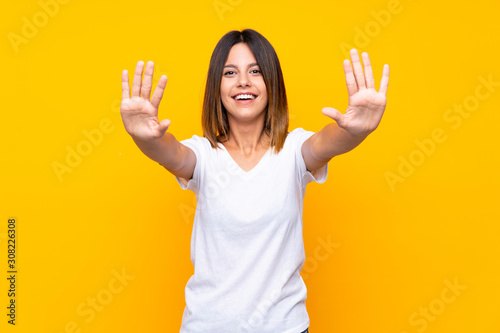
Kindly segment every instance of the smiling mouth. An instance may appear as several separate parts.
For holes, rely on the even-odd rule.
[[[253,100],[257,98],[259,96],[252,94],[239,94],[232,97],[232,98],[238,101],[251,100]]]

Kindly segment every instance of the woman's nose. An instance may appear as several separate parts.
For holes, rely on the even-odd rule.
[[[247,85],[251,84],[250,83],[250,80],[248,79],[248,75],[245,73],[243,73],[239,75],[238,82],[240,86]]]

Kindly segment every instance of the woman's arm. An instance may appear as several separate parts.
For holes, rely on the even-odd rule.
[[[349,104],[344,114],[333,108],[323,108],[322,113],[336,121],[327,125],[320,131],[311,136],[302,146],[302,152],[307,168],[311,172],[320,168],[335,156],[348,152],[357,146],[372,132],[376,129],[380,122],[386,106],[386,95],[389,79],[389,65],[384,65],[379,91],[375,90],[373,74],[369,57],[367,53],[363,53],[364,74],[357,50],[353,49],[350,51],[353,69],[348,59],[344,60],[343,64],[349,98]]]
[[[150,98],[154,65],[150,60],[146,66],[143,82],[142,75],[144,67],[144,62],[138,61],[135,71],[132,88],[132,97],[130,97],[130,90],[127,70],[122,71],[122,100],[120,109],[122,118],[125,128],[141,151],[150,158],[163,166],[172,173],[177,176],[189,179],[192,177],[196,161],[196,157],[193,151],[179,142],[172,134],[166,132],[170,124],[170,120],[166,119],[160,122],[158,118],[158,109],[167,81],[166,75],[161,76],[151,99]]]
[[[176,176],[184,178],[187,180],[191,179],[193,174],[196,162],[196,157],[193,151],[181,143],[170,133],[166,132],[162,138],[143,141],[135,137],[132,138],[136,144],[144,154],[164,167],[170,172]]]

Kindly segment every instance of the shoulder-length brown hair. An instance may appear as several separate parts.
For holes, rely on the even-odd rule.
[[[283,147],[288,131],[289,120],[287,99],[283,76],[279,60],[274,49],[267,39],[255,30],[245,29],[241,31],[234,30],[227,33],[219,40],[211,56],[206,83],[202,115],[202,121],[203,135],[210,141],[212,148],[220,148],[217,143],[217,136],[229,136],[229,124],[226,110],[221,100],[220,92],[224,66],[231,48],[237,43],[246,43],[252,52],[260,68],[266,87],[268,101],[263,128],[261,134],[266,133],[272,138],[270,144],[277,154]]]

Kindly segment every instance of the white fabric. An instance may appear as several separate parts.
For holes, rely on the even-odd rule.
[[[238,333],[248,332],[271,333],[299,333],[309,327],[309,319],[305,304],[307,290],[300,274],[305,258],[302,230],[303,200],[307,183],[314,181],[320,183],[326,182],[328,163],[313,174],[307,170],[301,152],[302,143],[315,133],[298,128],[288,134],[283,149],[276,155],[270,149],[253,169],[248,172],[243,171],[232,158],[223,145],[219,143],[222,149],[213,149],[206,138],[195,135],[180,142],[193,150],[197,159],[193,177],[186,185],[176,176],[182,189],[190,189],[196,194],[197,202],[191,241],[191,259],[194,266],[194,273],[187,283],[185,290],[185,306],[180,333]]]

